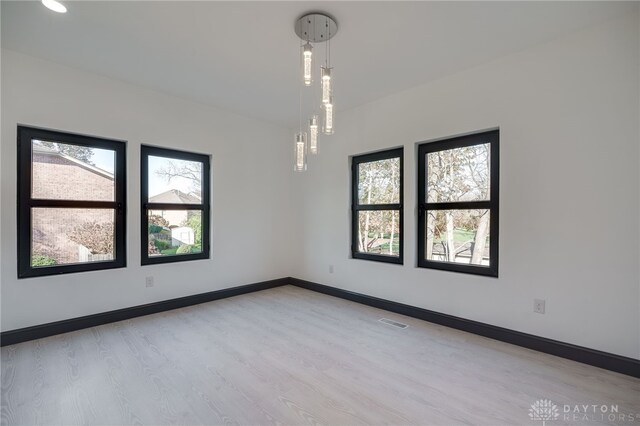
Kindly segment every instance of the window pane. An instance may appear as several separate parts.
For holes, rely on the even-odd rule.
[[[149,212],[149,223],[148,228],[149,242],[148,253],[150,257],[179,255],[201,253],[202,251],[202,211],[198,210],[154,210]]]
[[[32,208],[32,224],[31,267],[37,267],[106,261],[111,261],[115,258],[114,209],[45,208]]]
[[[379,254],[399,257],[399,212],[396,210],[380,210],[376,211],[358,211],[358,235],[357,252]]]
[[[374,204],[395,204],[400,202],[400,158],[393,158],[388,159],[358,164],[358,202],[363,205]]]
[[[431,210],[426,213],[427,221],[426,227],[427,231],[425,250],[425,260],[477,265],[490,266],[489,238],[490,234],[490,210]]]
[[[148,192],[149,196],[148,201],[152,203],[202,204],[202,192],[203,164],[200,162],[175,159],[153,156],[148,156]]]
[[[44,141],[32,140],[32,199],[53,199],[95,201],[114,201],[115,193],[114,169],[115,165],[115,152],[111,150],[100,149],[83,146]]]
[[[490,200],[490,143],[471,146],[435,152],[427,154],[426,163],[427,169],[427,202],[447,202]]]

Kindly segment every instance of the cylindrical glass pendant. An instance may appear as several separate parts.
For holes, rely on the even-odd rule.
[[[306,140],[306,132],[301,132],[295,134],[294,153],[294,171],[301,172],[307,170],[307,163]]]
[[[322,78],[321,82],[322,90],[322,103],[325,104],[329,102],[332,95],[332,89],[331,72],[332,68],[326,67],[321,67],[321,74]]]
[[[309,120],[309,150],[311,154],[318,154],[318,115],[313,115]]]
[[[324,117],[323,124],[323,133],[326,135],[330,135],[334,133],[334,109],[333,98],[334,97],[330,96],[329,101],[323,105],[323,113]]]
[[[305,86],[310,86],[312,82],[312,46],[308,41],[303,47],[303,78]]]

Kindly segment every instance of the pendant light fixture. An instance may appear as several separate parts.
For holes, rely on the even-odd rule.
[[[310,153],[314,155],[318,153],[318,116],[313,114],[309,120],[309,149]]]
[[[330,135],[334,133],[334,113],[333,96],[330,96],[328,102],[323,105],[323,112],[324,116],[323,125],[323,133],[326,135]]]
[[[311,114],[305,127],[306,132],[302,131],[301,124],[294,138],[294,171],[305,171],[307,167],[307,152],[313,155],[318,154],[318,136],[321,130],[323,134],[330,135],[334,133],[334,115],[332,69],[330,59],[330,39],[337,33],[337,23],[333,18],[324,13],[310,13],[304,15],[295,22],[295,33],[301,40],[301,62],[302,86],[311,88],[312,94],[310,98],[314,100]],[[314,50],[313,44],[325,43],[325,62],[320,68],[320,87],[316,88],[313,84],[315,71]],[[302,123],[302,89],[300,95],[300,123]],[[319,124],[318,108],[322,113],[322,130]],[[316,94],[319,89],[321,102],[316,105]]]
[[[331,68],[324,65],[321,69],[321,83],[322,99],[322,103],[325,104],[329,102],[331,95]]]
[[[302,110],[302,91],[300,86],[299,89],[299,126],[298,133],[295,134],[294,141],[294,171],[298,172],[302,172],[307,170],[307,147],[306,132],[302,132],[302,120],[301,116]]]
[[[307,40],[307,43],[303,47],[303,78],[305,86],[310,86],[312,82],[312,51],[313,49],[311,44]]]
[[[299,132],[295,134],[294,157],[295,155],[294,171],[301,172],[307,170],[307,164],[306,141],[306,132]]]

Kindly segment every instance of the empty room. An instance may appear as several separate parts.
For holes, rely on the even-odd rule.
[[[0,4],[0,139],[0,425],[528,425],[533,426],[640,425],[640,3],[609,1],[140,1],[2,0]]]

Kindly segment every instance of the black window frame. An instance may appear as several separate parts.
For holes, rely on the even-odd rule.
[[[211,184],[210,173],[210,155],[141,144],[140,168],[141,172],[141,186],[140,190],[141,200],[141,265],[149,265],[208,259],[210,258],[210,200]],[[202,215],[202,253],[149,257],[148,252],[148,210],[200,210]],[[154,156],[180,160],[199,162],[203,164],[203,178],[201,186],[202,194],[202,204],[154,203],[148,203],[148,156]]]
[[[18,199],[17,206],[17,228],[18,278],[38,277],[80,272],[103,270],[126,267],[126,141],[117,140],[20,125],[17,128],[18,162],[17,169],[18,173],[17,188]],[[114,259],[109,261],[101,261],[40,267],[31,267],[32,237],[32,208],[75,208],[114,209]],[[110,150],[115,152],[114,179],[114,201],[59,200],[55,199],[32,199],[32,143],[33,139]]]
[[[404,148],[400,147],[366,154],[354,155],[351,162],[352,172],[351,181],[352,179],[352,192],[351,213],[352,219],[351,228],[351,254],[352,258],[382,262],[402,265],[404,256],[404,187]],[[399,216],[398,227],[399,255],[395,256],[369,253],[364,253],[357,250],[358,242],[358,213],[361,211],[378,211],[380,210],[394,210],[399,212]],[[387,204],[359,204],[358,182],[358,170],[360,164],[390,159],[399,158],[400,162],[399,179],[400,184],[399,193],[399,203]]]
[[[498,277],[499,251],[499,130],[497,129],[431,142],[422,142],[418,148],[418,216],[417,239],[418,245],[418,267],[450,271],[494,277]],[[470,209],[488,209],[490,213],[490,233],[489,238],[490,266],[460,264],[427,260],[425,251],[426,247],[426,216],[429,210],[467,210]],[[426,179],[427,155],[430,153],[477,145],[490,143],[490,200],[455,202],[428,202],[426,191],[427,184]]]

